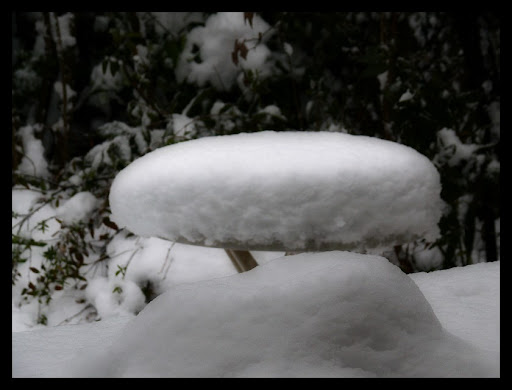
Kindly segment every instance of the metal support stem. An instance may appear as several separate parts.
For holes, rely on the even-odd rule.
[[[259,265],[249,251],[245,250],[241,250],[225,249],[225,250],[238,272],[241,273],[249,270],[254,268]]]

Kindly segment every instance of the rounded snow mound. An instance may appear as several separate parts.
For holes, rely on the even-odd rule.
[[[369,250],[412,241],[420,238],[435,239],[438,233],[437,223],[441,215],[440,180],[437,170],[427,158],[411,148],[400,144],[371,137],[327,132],[265,132],[203,138],[166,146],[139,158],[119,173],[111,187],[110,200],[113,217],[117,224],[141,236],[153,236],[188,244],[239,249],[264,250],[315,251],[362,248]]]
[[[81,354],[72,372],[77,376],[120,377],[456,377],[497,375],[485,364],[484,351],[466,343],[444,330],[426,299],[412,279],[382,257],[334,251],[315,254],[303,254],[279,258],[244,273],[203,282],[180,285],[157,297],[139,313],[105,351],[87,355]]]

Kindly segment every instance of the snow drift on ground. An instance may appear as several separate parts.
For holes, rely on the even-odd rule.
[[[492,263],[480,263],[460,268],[460,267],[429,273],[415,273],[409,275],[420,287],[423,293],[432,306],[438,318],[447,329],[452,331],[462,338],[485,350],[500,351],[500,261]]]
[[[499,262],[482,264],[410,277],[381,257],[342,252],[328,252],[281,257],[248,272],[201,282],[180,285],[159,296],[132,320],[60,327],[13,334],[13,376],[180,377],[499,377]],[[481,329],[484,320],[490,325]]]
[[[437,223],[441,214],[440,181],[438,172],[427,158],[407,146],[370,137],[328,132],[264,132],[202,138],[157,149],[136,160],[118,174],[111,188],[110,199],[113,221],[138,235],[159,237],[174,241],[217,247],[246,248],[261,250],[319,250],[363,248],[367,250],[409,242],[417,238],[434,239],[438,232]]]

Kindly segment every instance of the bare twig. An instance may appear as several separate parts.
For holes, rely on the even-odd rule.
[[[165,260],[160,271],[161,274],[165,268],[165,271],[164,276],[161,280],[165,280],[167,276],[169,270],[174,260],[174,257],[170,258],[169,255],[176,242],[173,242],[170,246],[167,252]],[[167,263],[168,265],[166,268],[165,267],[166,265]]]
[[[65,324],[72,320],[74,318],[80,315],[87,310],[93,308],[93,305],[91,304],[87,304],[84,308],[75,314],[65,319],[58,324],[56,325],[59,326]]]

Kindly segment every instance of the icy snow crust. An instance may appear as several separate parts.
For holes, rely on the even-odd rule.
[[[177,242],[207,246],[257,250],[351,250],[362,247],[367,250],[407,242],[419,238],[434,239],[438,233],[437,223],[441,214],[440,181],[438,172],[427,158],[407,146],[371,137],[327,132],[264,132],[203,138],[163,147],[140,158],[120,172],[111,187],[110,200],[113,217],[117,224],[141,236],[154,236]]]
[[[108,377],[461,377],[500,376],[495,354],[482,350],[445,331],[418,286],[406,275],[382,257],[335,251],[315,254],[304,254],[279,258],[244,273],[203,282],[180,285],[159,296],[143,309],[104,350],[82,353],[65,368],[65,375]]]

